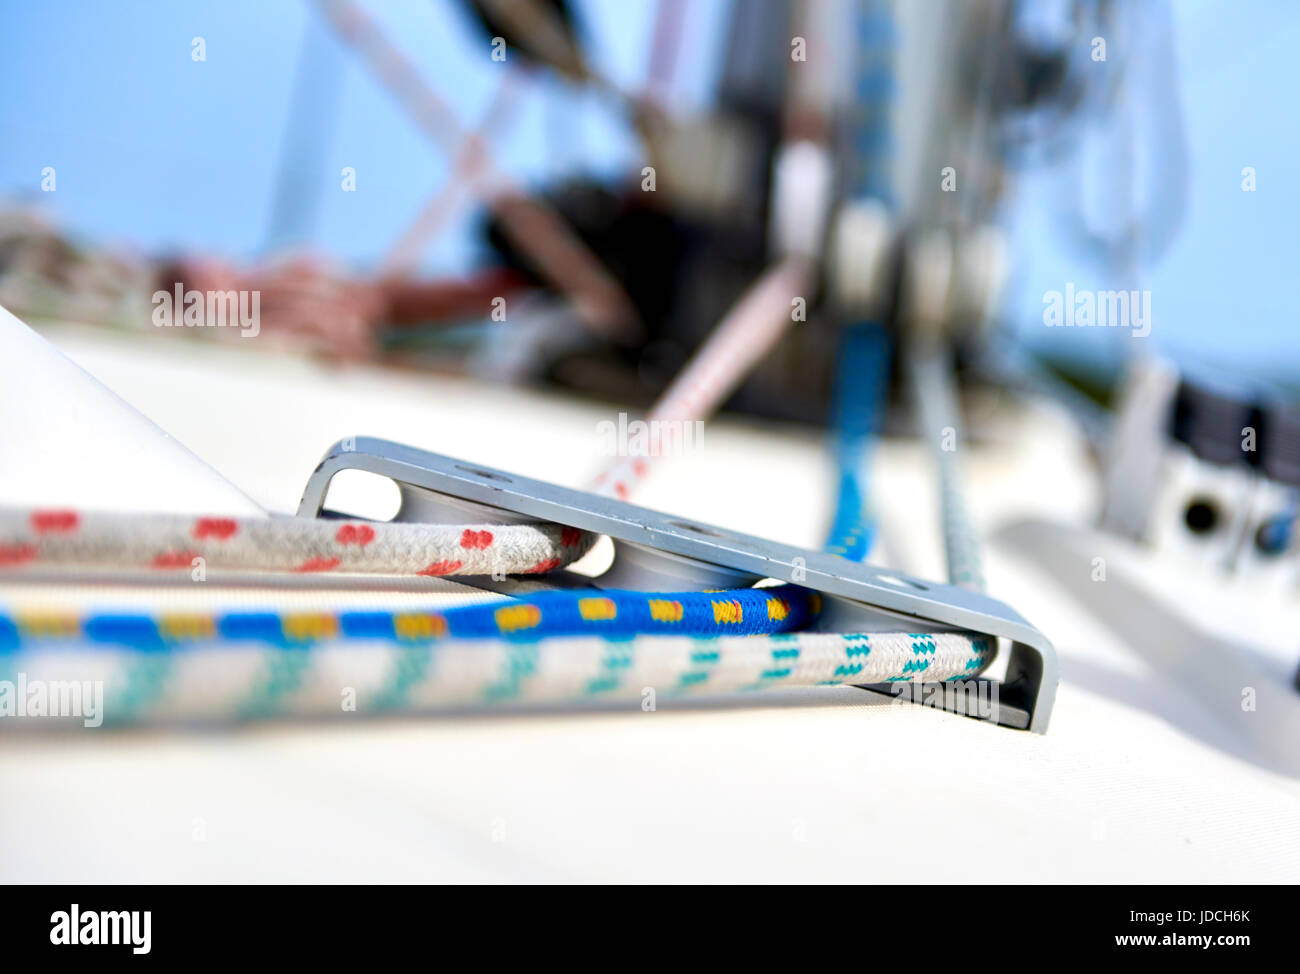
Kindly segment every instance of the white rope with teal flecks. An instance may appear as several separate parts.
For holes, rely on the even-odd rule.
[[[647,700],[736,691],[913,681],[948,681],[977,675],[994,658],[994,639],[966,633],[825,634],[800,632],[762,636],[685,637],[645,636],[615,641],[600,637],[559,637],[531,641],[446,639],[395,641],[327,640],[291,647],[199,640],[170,651],[49,645],[37,651],[0,655],[0,712],[4,712],[6,680],[14,698],[36,685],[48,687],[75,682],[101,687],[104,723],[221,721],[279,716],[295,717],[400,711],[425,712],[580,702],[623,701],[636,708]],[[26,698],[23,723],[57,727],[62,721],[41,720]],[[12,698],[6,716],[19,716]]]

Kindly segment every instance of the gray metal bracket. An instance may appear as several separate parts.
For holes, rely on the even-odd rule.
[[[1011,648],[1005,677],[990,695],[996,706],[973,713],[965,695],[932,691],[941,684],[886,684],[866,688],[1039,733],[1046,732],[1058,682],[1056,654],[1047,638],[1006,604],[981,593],[851,561],[832,554],[790,546],[641,507],[613,498],[559,486],[375,438],[355,437],[335,443],[309,478],[298,511],[298,516],[321,517],[330,481],[341,470],[360,470],[391,478],[403,491],[405,498],[417,493],[446,502],[453,509],[468,502],[517,521],[520,517],[556,523],[611,537],[617,551],[631,545],[642,557],[647,551],[700,564],[704,569],[745,577],[781,579],[827,595],[828,618],[840,626],[851,625],[858,631],[903,623],[926,629],[964,629],[1006,640]]]

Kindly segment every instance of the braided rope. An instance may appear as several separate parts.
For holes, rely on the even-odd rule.
[[[868,471],[872,442],[880,423],[881,408],[887,389],[890,354],[890,341],[882,326],[868,321],[847,325],[840,337],[832,402],[832,453],[837,469],[839,483],[832,522],[827,535],[825,550],[856,562],[865,561],[874,544],[876,529],[870,498]]]
[[[758,362],[768,354],[793,321],[791,300],[806,292],[812,278],[812,269],[805,259],[792,257],[769,268],[736,302],[653,405],[644,419],[648,425],[691,423],[711,415]],[[594,491],[624,499],[648,473],[656,455],[621,457],[597,475],[591,487]]]
[[[90,568],[139,569],[164,572],[210,570],[307,573],[334,572],[407,576],[540,574],[565,566],[587,552],[595,538],[577,529],[552,524],[492,525],[441,525],[289,518],[192,517],[50,510],[0,509],[0,571],[37,567],[59,571]]]
[[[912,349],[905,358],[912,384],[923,434],[929,439],[938,481],[942,529],[949,579],[953,584],[983,592],[986,587],[979,541],[967,508],[961,475],[956,461],[956,449],[960,442],[960,411],[947,352]],[[951,446],[944,443],[946,429],[952,438]]]
[[[47,684],[98,681],[103,690],[101,718],[109,724],[177,720],[221,720],[397,711],[423,712],[517,705],[639,699],[642,708],[659,696],[923,680],[936,683],[976,676],[992,660],[996,643],[991,637],[966,634],[790,634],[709,638],[643,636],[614,642],[602,637],[478,641],[412,636],[402,644],[319,641],[290,650],[252,640],[240,645],[197,639],[170,653],[108,647],[91,653],[44,648],[34,652],[0,653],[0,680],[9,680],[14,690],[7,716],[38,716],[34,709],[18,710],[12,706],[36,680]],[[26,721],[59,727],[60,721]]]
[[[85,615],[51,612],[0,614],[0,655],[28,648],[76,643],[97,648],[114,646],[164,654],[203,640],[256,641],[291,650],[330,640],[392,641],[505,638],[524,642],[546,637],[595,635],[614,640],[649,634],[701,636],[768,634],[793,631],[807,626],[821,610],[820,595],[791,584],[773,587],[716,592],[645,593],[615,590],[557,590],[519,598],[434,611],[251,612],[183,613],[89,613]]]

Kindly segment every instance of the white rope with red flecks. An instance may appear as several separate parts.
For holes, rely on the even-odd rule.
[[[793,321],[792,304],[813,282],[813,267],[807,259],[792,256],[768,269],[740,298],[644,417],[648,424],[683,424],[705,419],[714,413],[758,362],[769,353]],[[621,457],[597,476],[591,490],[625,500],[639,481],[649,473],[654,455]]]
[[[567,565],[589,551],[594,537],[577,529],[553,524],[451,525],[348,521],[283,517],[257,518],[200,517],[65,510],[0,510],[0,573],[15,569],[63,570],[94,569],[188,571],[201,565],[205,570],[310,574],[328,572],[397,576],[542,574]]]

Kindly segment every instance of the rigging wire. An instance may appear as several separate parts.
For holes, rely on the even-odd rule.
[[[480,191],[488,138],[494,129],[502,127],[509,119],[516,92],[517,73],[509,70],[501,78],[476,131],[466,134],[455,153],[449,175],[443,185],[427,202],[390,248],[381,263],[381,275],[408,275],[416,269],[424,253],[453,216],[464,197]]]
[[[620,286],[562,218],[547,205],[526,195],[509,177],[498,171],[485,153],[481,166],[481,182],[488,187],[487,204],[500,220],[504,232],[522,252],[528,254],[537,271],[572,299],[583,323],[596,332],[620,340],[633,340],[641,329],[637,314]],[[376,23],[352,0],[315,0],[343,40],[355,50],[422,131],[443,150],[449,159],[455,159],[465,136],[461,124],[447,105],[422,79],[410,61],[394,47]]]

